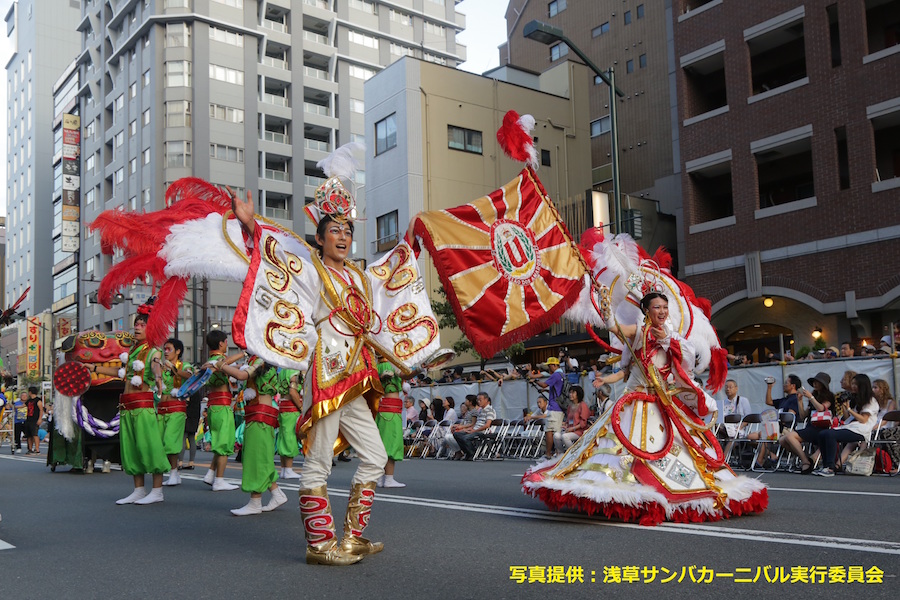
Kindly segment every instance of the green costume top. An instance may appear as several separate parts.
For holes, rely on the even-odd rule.
[[[162,373],[162,380],[161,393],[164,395],[170,395],[175,390],[181,387],[184,381],[182,377],[165,368]],[[175,365],[176,371],[193,371],[192,367],[188,362],[176,361]]]
[[[402,390],[402,378],[397,373],[396,368],[390,362],[385,361],[378,363],[377,368],[385,394],[396,393],[400,393]]]
[[[299,373],[297,370],[287,369],[282,369],[266,364],[261,358],[255,357],[248,364],[254,382],[254,386],[257,390],[259,394],[266,395],[273,397],[280,394],[283,398],[289,394],[290,384],[290,380]]]
[[[158,348],[152,348],[145,342],[132,349],[129,354],[126,362],[125,381],[130,382],[132,377],[136,375],[140,376],[145,384],[152,388],[156,381],[156,377],[151,367],[152,361],[160,356],[161,352]],[[134,365],[137,360],[143,363],[144,368],[135,373]]]
[[[230,389],[230,384],[228,375],[220,371],[214,371],[206,384],[211,388],[219,388],[226,387]],[[225,355],[212,355],[209,359],[209,363],[216,363],[225,359]]]

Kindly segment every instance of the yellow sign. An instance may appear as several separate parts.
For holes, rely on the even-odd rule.
[[[69,129],[71,130],[80,129],[80,116],[68,114],[64,114],[62,122],[63,124],[63,129]]]
[[[40,326],[39,322],[34,321],[30,317],[27,322],[26,351],[26,365],[27,377],[31,379],[36,379],[40,377]]]

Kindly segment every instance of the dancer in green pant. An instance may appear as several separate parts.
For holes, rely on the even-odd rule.
[[[286,495],[279,489],[273,460],[275,449],[275,429],[278,425],[278,411],[274,403],[275,395],[288,392],[289,379],[280,378],[279,369],[256,357],[251,357],[246,365],[240,368],[225,364],[217,365],[217,369],[229,376],[248,382],[244,391],[245,409],[245,423],[242,465],[242,490],[251,494],[249,504],[230,511],[236,516],[254,515],[273,510],[287,501]],[[262,493],[267,490],[273,495],[264,507],[261,501]]]
[[[280,458],[281,469],[280,478],[285,479],[300,479],[300,475],[293,470],[293,460],[299,453],[299,445],[296,435],[296,426],[302,410],[302,398],[299,390],[302,377],[298,371],[285,369],[280,369],[279,376],[283,379],[288,379],[288,389],[287,394],[281,393],[279,404],[277,451]]]
[[[134,491],[128,496],[116,501],[117,504],[150,504],[163,501],[162,485],[163,475],[170,469],[163,446],[156,412],[153,403],[153,393],[150,389],[160,375],[159,349],[150,347],[146,340],[145,330],[150,310],[150,304],[140,306],[134,320],[134,333],[135,345],[127,356],[122,354],[122,369],[90,363],[86,366],[93,372],[125,379],[125,391],[120,397],[120,440],[121,462],[124,471],[134,477]],[[152,474],[152,490],[148,494],[144,488],[144,477],[146,473]]]
[[[161,399],[157,407],[165,452],[168,457],[171,469],[169,475],[162,485],[169,486],[180,485],[181,479],[177,467],[177,460],[183,449],[186,418],[187,398],[173,397],[172,393],[180,388],[184,380],[188,379],[192,374],[192,366],[188,363],[182,362],[181,358],[184,350],[184,345],[179,339],[171,338],[164,343],[160,392]]]

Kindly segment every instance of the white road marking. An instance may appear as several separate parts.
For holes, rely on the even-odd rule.
[[[755,542],[774,543],[895,555],[900,555],[900,543],[887,541],[814,535],[787,532],[746,529],[700,524],[663,523],[655,527],[648,527],[635,524],[604,521],[578,514],[553,512],[546,510],[491,505],[379,493],[378,500],[384,502],[477,513],[606,527],[631,529],[647,532],[671,533],[714,537]],[[793,488],[769,488],[774,491],[845,494],[880,496],[896,496],[900,494],[835,490],[831,491]],[[279,488],[295,491],[299,489],[299,484],[279,482]],[[349,493],[349,489],[331,488],[330,493],[344,495]],[[182,474],[182,479],[202,481],[202,476]],[[0,549],[12,547],[0,541]],[[240,483],[239,479],[226,478],[229,482]]]
[[[2,540],[0,540],[0,550],[15,549],[15,546],[12,545]]]

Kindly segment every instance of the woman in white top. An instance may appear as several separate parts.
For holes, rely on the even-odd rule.
[[[857,374],[851,381],[850,399],[844,404],[844,414],[853,418],[840,427],[822,430],[818,437],[818,445],[822,452],[825,466],[813,473],[825,477],[832,477],[834,472],[837,443],[849,443],[867,441],[877,423],[879,408],[878,402],[873,395],[872,385],[868,376],[864,374]]]

